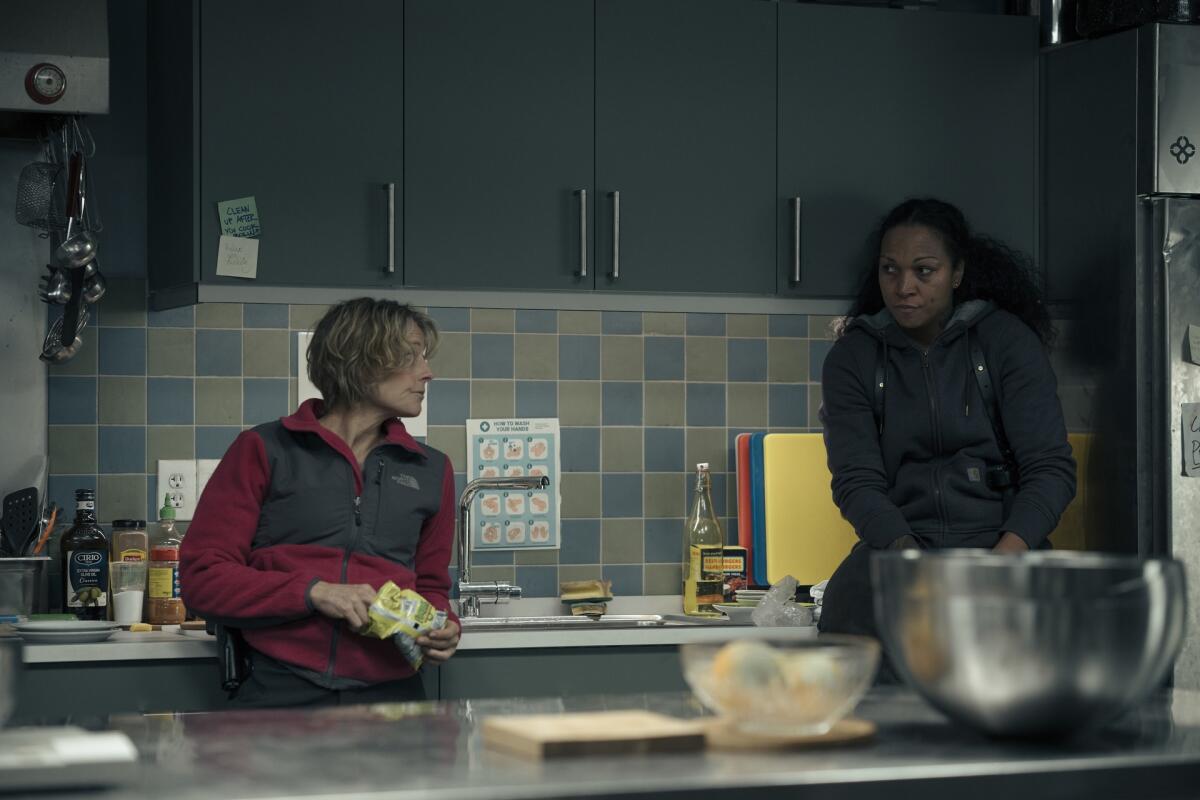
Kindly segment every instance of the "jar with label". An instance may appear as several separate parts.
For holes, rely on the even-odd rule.
[[[76,514],[74,524],[63,536],[60,543],[63,583],[63,610],[85,620],[102,620],[107,618],[108,560],[108,540],[96,520],[95,489],[77,489],[76,493]]]
[[[181,541],[175,528],[175,509],[169,505],[169,495],[160,511],[158,536],[151,548],[148,569],[146,609],[147,623],[160,625],[179,624],[186,620],[186,609],[181,597],[179,574],[179,556]]]
[[[149,544],[145,520],[114,520],[111,541],[111,551],[110,556],[113,561],[146,561],[149,554]]]

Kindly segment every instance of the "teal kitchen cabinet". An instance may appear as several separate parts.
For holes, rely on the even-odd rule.
[[[149,231],[151,297],[157,308],[196,301],[200,285],[343,286],[378,288],[400,285],[401,196],[403,178],[402,5],[355,0],[332,5],[314,0],[207,0],[202,3],[150,3],[149,70],[150,137]],[[255,281],[215,274],[220,232],[217,202],[253,196],[262,223]],[[394,232],[389,236],[389,183],[394,186]]]
[[[909,196],[937,196],[961,206],[974,227],[1034,257],[1037,231],[1037,20],[1029,17],[907,11],[780,3],[779,112],[778,279],[781,294],[808,297],[849,297],[855,294],[864,270],[875,264],[871,238],[883,214]]]
[[[406,167],[405,184],[405,282],[410,287],[741,293],[774,293],[775,7],[745,0],[514,0],[500,4],[473,0],[408,0],[405,30]]]

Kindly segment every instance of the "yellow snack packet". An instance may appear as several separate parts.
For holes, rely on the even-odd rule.
[[[423,654],[415,642],[418,637],[430,631],[442,628],[447,620],[446,612],[437,609],[418,593],[410,589],[401,589],[389,580],[379,590],[369,609],[369,625],[361,634],[382,639],[392,638],[414,669],[419,669],[423,661]]]

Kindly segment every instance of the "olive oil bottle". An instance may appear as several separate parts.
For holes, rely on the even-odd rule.
[[[63,536],[60,543],[63,589],[63,611],[84,620],[103,620],[107,618],[108,574],[108,545],[106,536],[96,521],[95,490],[79,488],[76,492],[76,513],[74,524]]]
[[[684,530],[683,591],[683,609],[685,614],[706,617],[722,617],[721,612],[714,608],[713,604],[723,602],[724,563],[723,558],[724,534],[715,513],[711,495],[711,480],[708,463],[699,463],[697,469],[693,506]]]

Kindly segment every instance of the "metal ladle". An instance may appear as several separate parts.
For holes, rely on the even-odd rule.
[[[66,238],[56,249],[54,255],[55,260],[62,268],[75,269],[86,266],[95,258],[97,247],[97,241],[94,235],[81,225],[75,234],[71,235],[72,225],[76,222],[73,218],[68,223]]]

